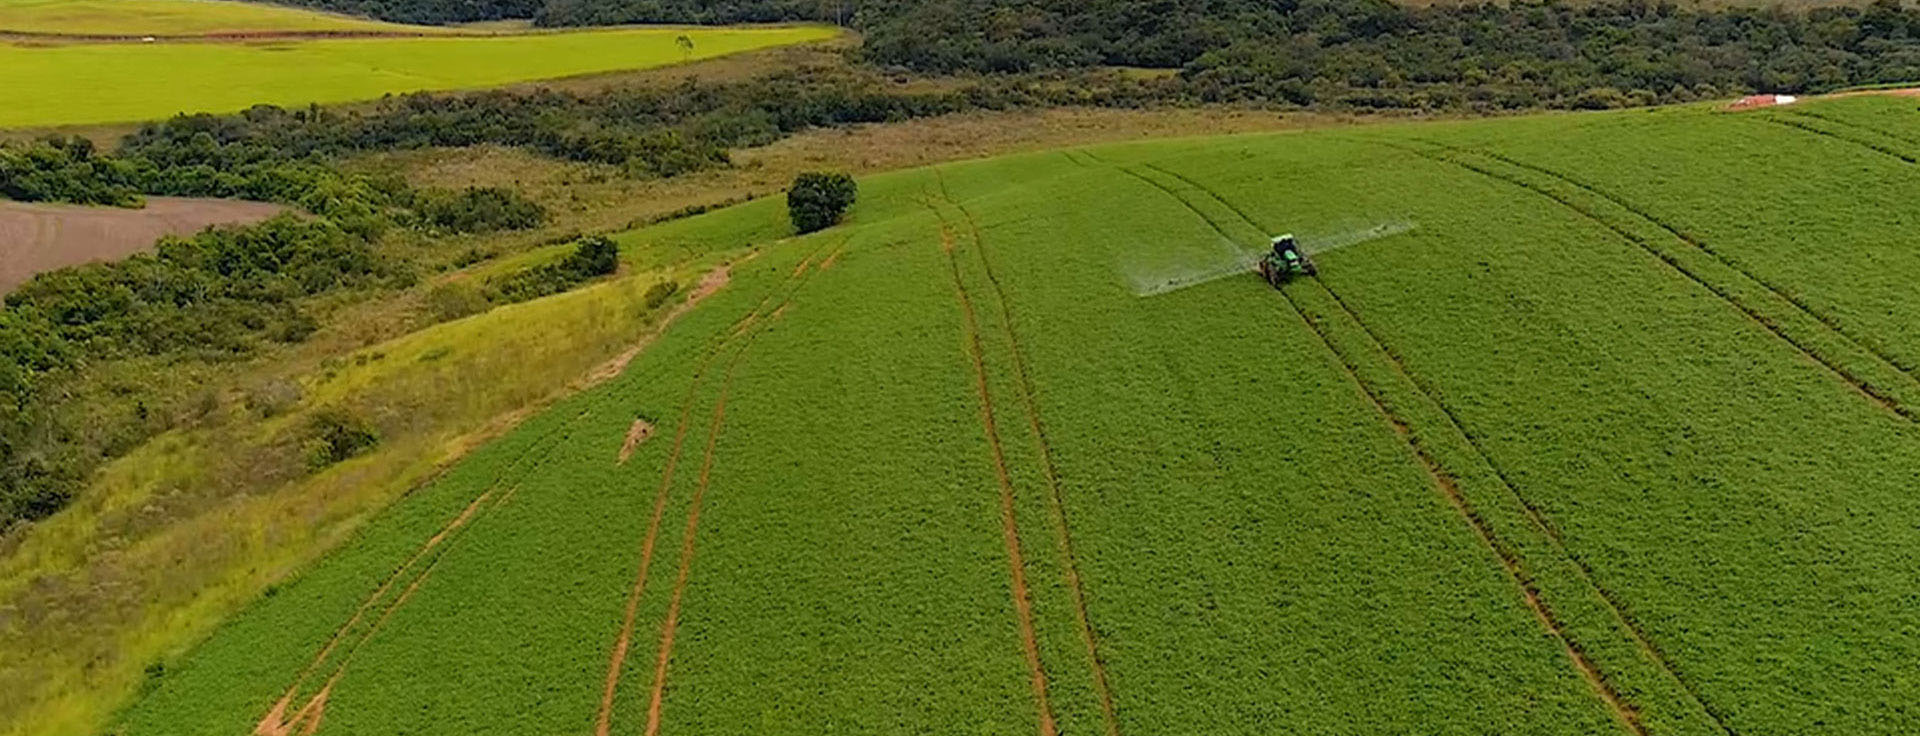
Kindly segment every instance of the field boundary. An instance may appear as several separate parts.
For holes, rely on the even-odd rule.
[[[1048,487],[1048,506],[1080,636],[1085,647],[1090,669],[1101,705],[1103,721],[1108,736],[1118,736],[1120,732],[1114,699],[1103,661],[1099,653],[1098,637],[1092,625],[1073,543],[1058,469],[1038,405],[1036,388],[1024,354],[1024,348],[1013,323],[1013,306],[993,267],[987,242],[972,212],[951,196],[940,168],[934,168],[943,199],[963,215],[975,246],[974,250],[999,306],[1001,328],[1009,343],[1020,395]]]

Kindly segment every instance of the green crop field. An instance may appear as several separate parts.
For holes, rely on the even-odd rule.
[[[1731,115],[1699,107],[1137,143],[1020,155],[868,177],[846,224],[790,238],[781,201],[765,200],[621,235],[636,268],[662,249],[731,259],[730,282],[694,307],[615,379],[540,414],[389,509],[337,552],[262,598],[191,651],[158,663],[114,733],[707,734],[759,733],[1875,735],[1920,732],[1920,493],[1919,292],[1912,198],[1920,189],[1920,115],[1909,100],[1858,98]],[[1299,234],[1321,269],[1276,291],[1234,265],[1283,230]],[[636,419],[656,430],[623,458]]]
[[[132,121],[162,118],[181,112],[228,112],[259,104],[299,105],[369,99],[390,93],[500,85],[529,80],[654,67],[768,47],[827,39],[838,32],[824,27],[686,29],[665,27],[478,37],[283,40],[239,43],[152,43],[0,44],[0,89],[9,90],[7,105],[0,106],[0,128]],[[689,52],[675,40],[682,35],[694,42]]]
[[[0,32],[42,35],[119,36],[185,36],[219,34],[326,33],[400,33],[413,34],[446,33],[448,29],[394,24],[287,7],[226,0],[0,0]]]

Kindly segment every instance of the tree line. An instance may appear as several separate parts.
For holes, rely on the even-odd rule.
[[[1920,80],[1920,11],[1903,8],[1898,0],[1797,10],[1774,7],[1717,7],[1642,0],[1543,0],[1416,7],[1380,0],[731,0],[532,0],[487,6],[550,26],[650,23],[830,22],[851,26],[863,33],[862,57],[877,65],[934,73],[966,72],[1008,74],[1117,65],[1180,70],[1181,98],[1322,107],[1444,109],[1597,108],[1674,102],[1752,92],[1814,93],[1848,86]],[[409,7],[442,3],[451,18],[476,7],[464,0],[415,0]],[[336,1],[357,7],[368,0],[310,0],[317,5]]]

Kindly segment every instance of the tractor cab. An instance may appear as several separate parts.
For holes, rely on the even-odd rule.
[[[1259,272],[1274,288],[1278,288],[1295,275],[1313,275],[1317,272],[1312,262],[1300,248],[1291,233],[1271,238],[1271,252],[1263,257],[1258,265]]]

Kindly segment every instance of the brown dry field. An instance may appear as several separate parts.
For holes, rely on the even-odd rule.
[[[162,235],[190,234],[216,224],[259,222],[287,210],[281,205],[236,200],[150,197],[145,208],[135,209],[0,201],[0,294],[11,290],[37,273],[92,261],[116,259],[150,248]]]

